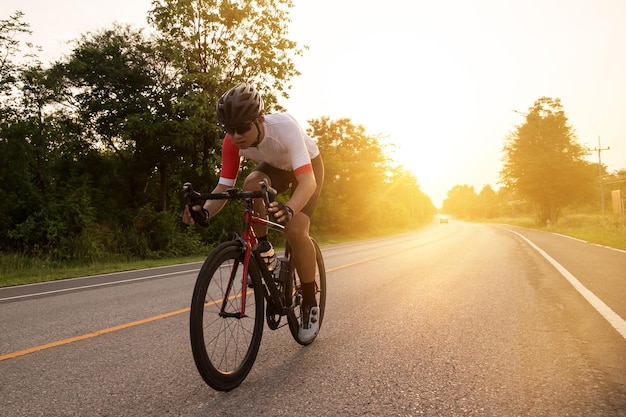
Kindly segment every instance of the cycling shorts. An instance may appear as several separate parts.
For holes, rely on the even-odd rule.
[[[287,171],[272,166],[265,162],[261,162],[252,170],[262,172],[267,175],[270,180],[272,186],[280,195],[290,190],[293,192],[297,187],[298,182],[293,171]],[[310,219],[312,216],[318,201],[324,179],[324,167],[321,155],[312,159],[311,163],[313,170],[317,185],[315,191],[306,204],[300,212],[306,214]]]

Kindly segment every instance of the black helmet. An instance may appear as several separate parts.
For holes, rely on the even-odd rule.
[[[217,116],[222,125],[231,126],[254,120],[260,116],[263,110],[264,106],[263,100],[253,86],[247,83],[243,82],[232,88],[222,95],[218,101],[217,106]]]

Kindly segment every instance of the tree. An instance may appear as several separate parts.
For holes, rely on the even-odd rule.
[[[561,105],[560,99],[542,97],[536,101],[527,114],[525,122],[509,135],[503,150],[505,154],[503,168],[500,174],[502,183],[537,205],[538,219],[541,224],[557,221],[561,209],[568,204],[589,199],[593,189],[593,177],[589,164],[583,158],[587,150],[578,143]]]
[[[214,178],[223,134],[215,114],[216,101],[224,91],[241,81],[253,82],[263,94],[266,112],[277,108],[277,92],[288,97],[289,81],[300,73],[296,69],[292,58],[302,54],[302,49],[286,37],[290,20],[288,13],[293,4],[291,0],[224,1],[220,0],[154,0],[148,19],[160,34],[163,47],[174,64],[181,72],[181,86],[177,107],[184,118],[187,150],[184,157],[192,167],[190,180],[202,179],[203,183]]]
[[[414,226],[433,214],[434,208],[429,198],[420,190],[416,178],[402,168],[393,166],[378,135],[369,135],[362,125],[355,125],[348,119],[332,120],[326,116],[319,119],[309,120],[310,127],[306,132],[316,140],[323,158],[325,167],[325,178],[323,191],[314,218],[313,226],[324,225],[324,232],[330,234],[357,234],[364,231],[369,232],[377,228],[381,229]]]
[[[150,196],[144,198],[144,190],[152,190],[151,194],[159,196],[159,210],[166,211],[168,199],[167,194],[169,170],[181,160],[176,151],[182,146],[178,136],[183,136],[175,107],[178,84],[176,73],[164,57],[157,43],[127,26],[116,25],[111,29],[104,30],[99,33],[84,35],[66,62],[58,64],[52,71],[63,75],[68,106],[73,105],[84,129],[82,137],[92,147],[112,154],[119,158],[128,176],[129,196],[138,207],[153,200]]]
[[[23,236],[35,242],[38,234],[24,226],[27,222],[33,227],[33,221],[28,221],[33,211],[41,209],[39,204],[45,201],[41,194],[43,184],[46,180],[44,164],[48,157],[48,143],[41,110],[44,104],[38,94],[39,89],[29,80],[37,78],[38,67],[29,68],[24,58],[28,56],[22,51],[18,35],[31,33],[29,25],[22,20],[24,13],[16,12],[8,19],[0,21],[0,185],[0,234],[4,237],[0,247],[22,248]]]
[[[444,212],[460,218],[467,219],[476,218],[478,211],[478,198],[473,186],[467,185],[455,185],[447,194],[447,198],[443,201],[442,210]]]
[[[490,185],[485,185],[479,194],[477,203],[479,208],[481,217],[488,219],[495,217],[500,213],[499,203],[498,198],[496,193]]]
[[[320,217],[322,223],[336,226],[336,232],[350,230],[356,227],[364,228],[372,225],[371,218],[375,204],[372,198],[377,196],[374,190],[380,191],[383,189],[386,160],[376,136],[367,135],[363,126],[351,124],[350,119],[331,120],[328,116],[308,121],[311,127],[307,131],[311,137],[315,138],[324,159],[325,171],[324,187],[320,203],[316,212],[316,217]]]
[[[267,91],[287,91],[286,81],[299,74],[291,57],[301,55],[302,51],[294,42],[286,38],[290,19],[288,13],[293,6],[292,0],[225,1],[221,0],[154,0],[154,7],[149,13],[149,20],[163,36],[164,41],[170,46],[175,60],[188,74],[196,77],[195,81],[211,95],[219,97],[225,84],[229,86],[243,80],[255,80],[259,86],[268,87]],[[267,104],[275,104],[275,100],[269,100]]]
[[[403,166],[391,167],[386,174],[387,180],[383,190],[378,193],[380,196],[380,206],[383,210],[383,218],[387,220],[389,226],[395,227],[414,226],[421,225],[431,220],[436,210],[429,196],[424,193],[419,186],[417,178]],[[384,213],[389,211],[394,212],[393,216],[384,215]]]
[[[6,95],[11,93],[16,82],[20,66],[15,60],[20,53],[20,41],[16,38],[21,34],[31,34],[30,25],[22,20],[24,13],[17,11],[7,19],[0,20],[0,94],[1,103],[4,107]]]

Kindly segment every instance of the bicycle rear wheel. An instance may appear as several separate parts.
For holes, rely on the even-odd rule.
[[[313,342],[315,338],[305,341],[299,338],[299,332],[301,316],[302,297],[301,290],[301,282],[290,257],[290,276],[286,283],[285,290],[288,306],[293,307],[287,316],[291,333],[295,341],[302,345],[307,345]],[[316,290],[316,298],[319,309],[319,325],[321,330],[324,315],[326,298],[326,272],[324,262],[320,248],[315,240],[311,238],[316,254],[316,272],[315,276]]]
[[[258,268],[253,259],[250,260],[247,280],[245,312],[243,317],[239,317],[242,307],[243,251],[240,242],[232,241],[223,244],[214,249],[204,263],[196,281],[191,305],[190,322],[191,343],[194,360],[199,373],[207,384],[216,390],[225,391],[231,390],[243,382],[254,364],[260,345],[264,323],[264,296]],[[223,314],[222,307],[224,298],[226,302]]]

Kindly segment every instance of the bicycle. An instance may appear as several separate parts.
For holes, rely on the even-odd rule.
[[[285,226],[261,217],[253,211],[253,199],[264,198],[266,208],[277,192],[261,180],[261,191],[244,191],[233,188],[224,193],[197,193],[189,182],[184,184],[186,203],[200,204],[209,199],[239,200],[244,202],[243,229],[241,235],[235,234],[234,238],[217,246],[209,255],[202,266],[195,284],[190,310],[190,333],[193,356],[197,368],[204,381],[215,390],[229,391],[242,383],[252,368],[258,354],[265,321],[272,331],[287,325],[295,341],[302,345],[308,345],[316,339],[305,341],[298,337],[302,298],[299,278],[292,259],[292,249],[287,242],[283,256],[278,258],[278,265],[274,270],[270,270],[257,251],[253,250],[257,242],[252,228],[253,224],[261,225],[278,232],[285,233]],[[316,297],[319,308],[319,324],[321,329],[326,301],[326,274],[323,257],[316,241],[311,238],[316,254]],[[281,320],[285,315],[288,322],[281,325]]]

